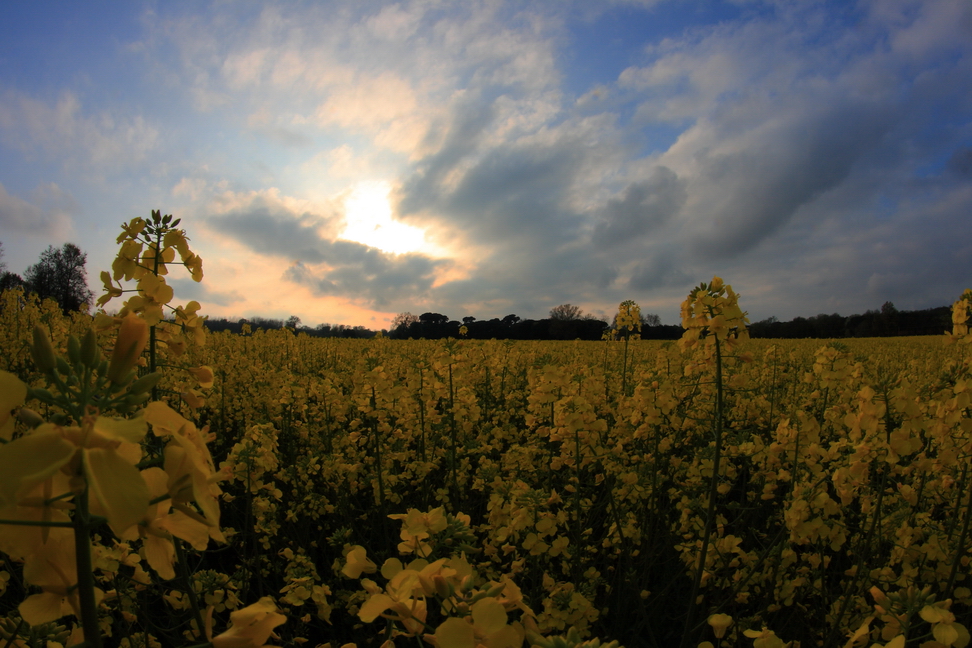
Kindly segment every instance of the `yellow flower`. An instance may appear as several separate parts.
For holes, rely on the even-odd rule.
[[[138,236],[144,229],[147,224],[145,220],[139,217],[133,218],[129,223],[121,225],[123,232],[117,238],[116,243],[122,243],[123,240],[128,239],[136,239]]]
[[[106,271],[102,271],[100,275],[104,285],[105,294],[100,297],[97,301],[97,306],[102,306],[115,297],[121,296],[123,293],[122,289],[114,286],[111,275]]]
[[[202,366],[188,369],[189,373],[193,375],[199,383],[200,387],[204,389],[208,389],[212,387],[214,382],[214,373],[211,367],[205,366]]]
[[[74,547],[74,529],[57,528],[52,530],[51,536],[47,542],[41,545],[24,561],[23,575],[25,581],[42,589],[42,593],[31,595],[20,604],[18,609],[24,620],[33,626],[53,621],[70,614],[80,615],[80,607],[77,588],[77,570]],[[100,602],[104,592],[95,587],[95,599]]]
[[[213,607],[208,607],[205,630],[207,638],[214,648],[264,648],[275,627],[286,622],[286,617],[280,613],[271,597],[263,597],[256,603],[234,612],[230,616],[231,626],[227,631],[215,637],[212,636],[212,621]]]
[[[782,640],[776,636],[774,631],[768,629],[764,626],[761,631],[751,630],[744,630],[744,636],[754,639],[754,648],[783,648],[784,644]]]
[[[359,578],[362,572],[367,573],[373,573],[378,569],[374,562],[367,558],[367,553],[365,548],[359,545],[354,545],[346,556],[346,564],[342,571],[343,574],[349,578]]]
[[[149,506],[138,526],[131,526],[121,537],[125,540],[135,540],[140,534],[144,539],[145,557],[151,567],[164,579],[168,580],[174,578],[175,549],[171,539],[173,535],[189,542],[196,550],[205,550],[209,539],[209,526],[177,510],[172,512],[172,499]],[[161,468],[153,467],[142,471],[141,475],[147,485],[150,497],[154,499],[166,494],[175,495],[169,491],[168,476]]]
[[[217,498],[222,492],[216,484],[225,474],[216,471],[212,457],[205,443],[204,435],[208,428],[199,431],[194,424],[181,416],[164,403],[152,402],[144,410],[144,419],[152,425],[153,433],[159,437],[169,437],[170,441],[164,449],[164,469],[169,477],[168,489],[173,493],[173,506],[191,517],[199,515],[185,504],[193,500],[203,513],[203,518],[210,528],[210,537],[219,542],[226,541],[219,528],[220,513]],[[173,487],[179,483],[181,487],[177,493]]]
[[[708,623],[712,628],[716,638],[724,638],[727,628],[732,625],[733,621],[732,617],[724,613],[712,614],[708,619]]]
[[[969,642],[969,631],[961,624],[956,622],[954,614],[945,608],[936,606],[926,605],[920,612],[921,618],[932,624],[932,634],[936,641],[946,646],[954,646],[958,648],[964,648]]]

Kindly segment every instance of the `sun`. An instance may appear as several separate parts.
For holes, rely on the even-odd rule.
[[[344,201],[346,226],[339,238],[357,242],[394,254],[403,254],[411,252],[426,252],[428,247],[423,230],[392,220],[392,210],[388,199],[391,188],[390,183],[383,181],[365,181],[358,183]]]

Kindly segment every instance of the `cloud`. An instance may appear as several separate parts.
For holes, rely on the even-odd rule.
[[[271,4],[243,13],[231,2],[191,11],[165,6],[146,14],[147,33],[141,46],[149,80],[204,116],[196,131],[171,122],[161,138],[157,120],[90,105],[89,93],[64,91],[51,101],[11,89],[0,96],[0,143],[25,155],[125,168],[173,147],[170,131],[185,134],[192,161],[160,156],[159,182],[196,211],[206,210],[206,223],[217,243],[261,257],[266,276],[282,274],[289,295],[336,296],[377,309],[543,316],[555,304],[571,302],[609,311],[622,299],[672,302],[669,322],[689,287],[718,273],[739,285],[754,305],[782,316],[804,312],[810,302],[852,310],[865,300],[890,298],[914,306],[949,292],[967,267],[963,241],[972,169],[972,44],[968,39],[972,10],[963,0],[832,3],[741,3],[717,23],[692,22],[673,3],[631,2],[623,14],[666,17],[610,76],[578,81],[570,63],[587,54],[575,48],[576,10],[592,22],[622,14],[609,9],[511,2],[365,4],[339,1],[327,4]],[[394,185],[395,219],[422,228],[453,257],[435,260],[416,254],[397,256],[338,238],[345,222],[340,198],[364,180]],[[20,224],[54,209],[3,194],[0,198]]]
[[[412,300],[423,299],[434,283],[439,272],[447,271],[452,264],[446,260],[437,260],[418,254],[389,254],[356,242],[336,239],[337,230],[343,217],[335,211],[322,215],[303,202],[279,196],[276,191],[240,195],[226,194],[214,205],[218,212],[205,219],[207,228],[246,247],[255,254],[289,260],[290,264],[282,278],[292,283],[307,287],[314,295],[346,297],[376,309],[397,308],[404,309]]]
[[[594,227],[593,242],[597,247],[610,247],[642,237],[665,223],[678,212],[687,199],[685,184],[672,170],[658,165],[647,180],[634,183],[626,188],[623,198],[609,200],[602,210]]]
[[[71,214],[77,212],[77,205],[73,198],[53,183],[36,188],[32,196],[34,203],[28,202],[7,192],[4,186],[0,183],[0,222],[5,232],[49,237],[59,240],[74,231]]]
[[[770,237],[790,220],[798,209],[846,180],[856,162],[874,148],[889,131],[893,122],[881,107],[848,105],[836,101],[814,111],[791,107],[776,118],[766,115],[761,123],[748,123],[741,133],[727,132],[726,124],[703,123],[690,129],[662,159],[690,157],[691,175],[687,185],[690,198],[682,211],[689,227],[691,244],[701,254],[727,258],[743,253]]]
[[[87,115],[76,93],[65,91],[53,105],[16,90],[6,89],[0,96],[0,140],[7,146],[21,150],[28,158],[33,158],[40,150],[50,159],[58,159],[74,166],[89,165],[112,170],[124,169],[128,165],[144,161],[159,142],[159,130],[140,115],[120,115],[108,110]]]
[[[173,289],[177,304],[182,305],[193,300],[209,305],[226,306],[243,301],[245,297],[236,290],[223,291],[215,290],[205,282],[196,282],[191,279],[168,278],[167,282]]]

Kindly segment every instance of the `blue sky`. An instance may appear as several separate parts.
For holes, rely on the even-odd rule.
[[[199,300],[210,317],[299,317],[309,326],[325,322],[384,328],[396,313],[436,311],[453,317],[544,317],[551,307],[568,302],[608,318],[626,298],[676,324],[679,304],[691,287],[718,274],[735,287],[752,319],[862,312],[892,300],[900,310],[950,304],[972,281],[972,6],[967,0],[795,1],[418,1],[410,2],[172,2],[4,3],[0,8],[0,239],[8,269],[21,274],[49,244],[76,243],[88,254],[89,283],[99,292],[99,271],[110,268],[120,223],[157,209],[181,218],[206,271],[202,285],[172,275],[177,301]]]

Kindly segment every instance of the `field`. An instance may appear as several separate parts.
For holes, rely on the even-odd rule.
[[[594,646],[615,641],[627,646],[873,646],[965,646],[972,599],[969,571],[972,428],[965,301],[957,303],[955,336],[835,341],[748,341],[732,290],[715,280],[692,292],[682,309],[690,333],[680,344],[625,339],[597,342],[422,341],[314,339],[285,330],[206,335],[191,303],[148,333],[148,306],[125,317],[62,315],[56,306],[7,292],[0,312],[1,392],[0,524],[0,630],[10,647],[104,641],[105,645],[318,646]],[[81,537],[90,538],[91,565],[84,569]],[[25,400],[29,411],[7,418]]]

